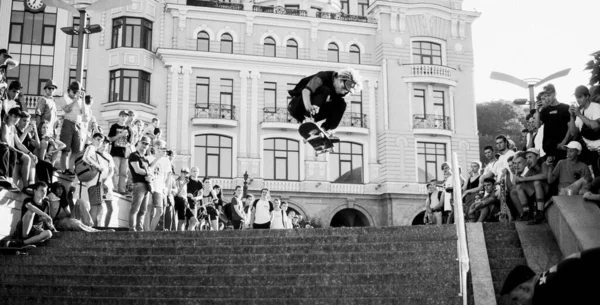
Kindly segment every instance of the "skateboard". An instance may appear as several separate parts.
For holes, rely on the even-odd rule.
[[[9,181],[3,178],[0,178],[0,190],[4,189],[10,192],[16,193],[20,193],[21,191],[19,188]]]
[[[310,143],[316,151],[317,156],[323,153],[330,152],[334,152],[334,143],[324,131],[316,124],[312,122],[305,122],[300,125],[299,130],[300,135],[304,138],[304,143]],[[315,135],[315,130],[317,132]],[[334,142],[340,142],[339,141]]]
[[[36,246],[34,245],[25,245],[27,246],[19,247],[0,247],[0,253],[7,255],[28,255],[28,250],[36,248]]]

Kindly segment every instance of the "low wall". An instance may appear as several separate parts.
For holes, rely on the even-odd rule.
[[[552,198],[552,203],[546,211],[546,216],[549,225],[556,239],[562,253],[564,257],[591,248],[600,247],[600,210],[596,204],[588,201],[584,200],[582,196],[556,196]]]

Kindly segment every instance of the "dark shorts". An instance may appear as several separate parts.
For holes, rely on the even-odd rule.
[[[75,155],[81,151],[81,137],[80,132],[76,125],[76,123],[69,120],[65,119],[62,126],[60,136],[60,141],[64,143],[67,146],[62,150],[66,152],[71,152]]]
[[[270,223],[271,225],[270,220],[269,222],[262,224],[258,224],[254,223],[253,226],[254,229],[270,229]]]
[[[34,224],[26,236],[22,235],[22,223],[21,221],[21,226],[19,227],[18,228],[21,233],[22,236],[21,236],[23,240],[31,238],[40,234],[44,232],[44,229],[43,224]]]
[[[207,205],[206,207],[206,211],[208,215],[210,220],[216,220],[218,215],[216,208],[212,205]]]
[[[174,199],[175,202],[174,207],[177,214],[177,218],[180,220],[185,220],[186,218],[186,198],[185,198],[177,196]]]

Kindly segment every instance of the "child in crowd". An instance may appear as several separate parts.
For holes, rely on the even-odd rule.
[[[286,228],[284,212],[281,208],[281,202],[279,198],[278,198],[274,200],[274,204],[273,209],[271,212],[270,223],[270,229],[284,229]]]

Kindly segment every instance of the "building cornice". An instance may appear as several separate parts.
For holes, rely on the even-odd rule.
[[[471,23],[481,15],[481,12],[464,11],[466,10],[454,9],[440,4],[430,3],[402,3],[383,0],[375,0],[369,7],[368,13],[377,15],[383,13],[391,13],[395,11],[400,11],[407,15],[420,15],[427,14],[448,20],[451,20],[457,16],[460,18],[464,18],[467,23]]]

